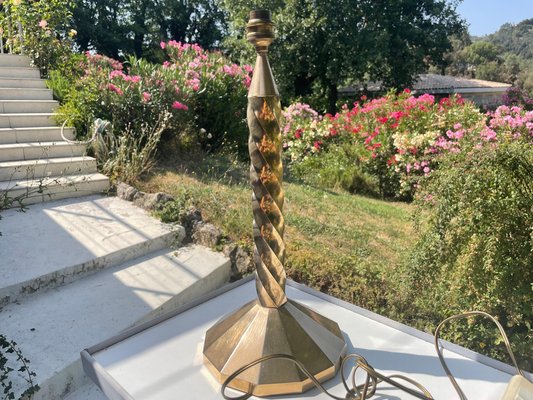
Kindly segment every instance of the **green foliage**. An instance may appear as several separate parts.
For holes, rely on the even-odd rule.
[[[357,151],[354,146],[346,145],[341,146],[337,145],[333,145],[320,157],[309,157],[300,162],[292,164],[290,171],[291,176],[295,177],[310,185],[321,188],[326,188],[343,189],[353,193],[367,195],[378,196],[380,192],[378,179],[365,170],[357,155]]]
[[[100,165],[100,168],[103,173],[112,178],[117,178],[127,183],[133,183],[137,178],[151,169],[155,162],[155,157],[162,134],[169,128],[171,115],[169,112],[163,112],[159,114],[159,120],[152,123],[143,122],[136,126],[130,125],[126,126],[118,138],[114,137],[112,132],[105,134],[96,141],[93,145],[96,158]]]
[[[18,400],[31,399],[36,392],[41,388],[32,381],[37,374],[29,369],[29,361],[22,353],[16,342],[7,339],[4,335],[0,334],[0,386],[2,390],[0,397],[4,400],[15,400],[15,391],[11,377],[14,373],[23,377],[29,386],[18,396]]]
[[[93,121],[99,118],[112,122],[110,131],[97,142],[94,150],[101,169],[111,176],[130,182],[150,168],[155,158],[155,154],[162,146],[187,147],[199,145],[205,150],[212,151],[237,147],[241,154],[247,153],[247,141],[248,133],[245,121],[246,92],[251,80],[250,75],[251,67],[232,64],[219,52],[207,52],[197,45],[185,44],[172,41],[161,44],[171,59],[159,65],[130,56],[126,65],[116,60],[100,55],[88,54],[72,60],[72,66],[63,73],[53,73],[49,82],[57,97],[65,100],[58,111],[58,120],[74,126],[79,137],[92,137]]]
[[[432,95],[411,96],[409,90],[399,95],[392,93],[380,98],[355,104],[351,109],[346,106],[334,116],[327,114],[322,117],[308,106],[299,103],[291,105],[284,112],[286,124],[284,128],[286,153],[289,169],[293,175],[306,182],[323,187],[338,187],[358,193],[375,194],[389,198],[401,198],[410,197],[420,180],[439,165],[435,159],[443,146],[448,150],[446,138],[457,130],[463,130],[456,136],[463,136],[465,128],[481,130],[485,117],[472,103],[465,102],[459,97],[444,98],[437,103]]]
[[[178,193],[174,193],[175,196],[173,201],[165,203],[163,209],[159,211],[156,211],[155,215],[160,218],[162,222],[167,223],[171,223],[182,222],[182,220],[191,206],[191,195],[187,190],[183,190]]]
[[[533,18],[529,18],[515,25],[508,23],[502,25],[498,31],[484,38],[484,39],[493,43],[504,49],[525,59],[533,59]]]
[[[159,42],[171,39],[183,42],[197,43],[208,49],[212,49],[220,43],[225,27],[224,15],[217,6],[217,2],[213,0],[196,0],[190,1],[168,0],[159,1],[139,0],[121,0],[117,1],[101,0],[75,0],[76,4],[73,16],[74,23],[78,33],[76,40],[77,45],[83,50],[95,50],[104,55],[114,58],[118,58],[125,54],[134,54],[138,57],[146,58],[152,61],[160,61],[164,60],[164,54],[159,46]]]
[[[271,55],[272,65],[284,98],[292,100],[297,98],[307,102],[317,99],[319,93],[327,97],[326,107],[331,114],[336,110],[337,88],[348,80],[382,80],[387,87],[404,87],[410,84],[416,74],[424,70],[428,59],[441,60],[443,52],[450,48],[448,36],[461,30],[462,26],[453,4],[439,0],[419,1],[415,7],[408,1],[389,0],[380,2],[348,0],[336,1],[334,7],[330,1],[290,0],[264,0],[256,3],[256,7],[266,8],[272,11],[279,39],[272,44]],[[230,36],[224,41],[233,54],[247,61],[251,59],[252,48],[246,43],[244,31],[250,8],[249,2],[242,0],[222,0],[222,6],[228,13],[230,24]],[[319,104],[311,103],[315,108]]]
[[[429,326],[451,314],[478,308],[498,317],[520,352],[524,368],[533,367],[533,339],[531,327],[533,322],[533,271],[531,267],[533,256],[533,146],[525,141],[503,141],[496,145],[473,146],[469,151],[448,154],[440,160],[440,168],[428,178],[418,196],[419,239],[412,254],[411,260],[404,272],[405,295],[426,315],[433,316],[425,323]],[[494,355],[499,351],[493,346],[496,336],[485,329],[471,326],[466,330],[452,330],[452,338],[478,350]]]
[[[473,43],[470,37],[466,35],[452,37],[453,50],[445,55],[444,64],[438,71],[456,76],[463,76],[471,78],[490,80],[509,83],[524,89],[529,93],[533,93],[533,47],[530,43],[533,43],[533,19],[529,19],[516,24],[504,24],[496,33],[479,38]]]
[[[23,52],[28,55],[36,66],[40,68],[42,77],[47,77],[51,69],[58,68],[68,62],[72,52],[72,38],[77,33],[71,29],[72,8],[74,4],[72,0],[49,0],[27,1],[7,0],[2,3],[2,11],[0,15],[0,22],[5,33],[9,30],[8,24],[21,22],[23,33]],[[15,42],[15,47],[20,46],[19,42]]]

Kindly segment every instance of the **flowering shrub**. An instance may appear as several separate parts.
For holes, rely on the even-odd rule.
[[[368,175],[378,180],[376,188],[367,188],[367,192],[378,191],[383,196],[395,197],[412,194],[422,178],[429,176],[433,170],[439,168],[440,159],[448,153],[456,153],[491,143],[505,141],[518,141],[530,143],[533,130],[533,113],[516,106],[501,106],[496,111],[483,114],[471,103],[457,97],[444,98],[437,102],[433,96],[426,94],[415,98],[407,91],[399,95],[392,94],[360,104],[356,102],[351,109],[345,106],[337,115],[320,116],[306,105],[296,103],[284,111],[286,123],[284,127],[286,153],[292,170],[305,180],[330,186],[338,184],[349,190],[357,190],[353,182],[372,182]],[[329,158],[328,153],[336,153],[335,168],[330,168]],[[346,171],[354,171],[353,179],[347,179]],[[341,173],[331,174],[336,167]]]
[[[527,110],[533,110],[533,100],[530,96],[526,90],[521,89],[518,87],[510,87],[506,92],[503,97],[503,104],[509,106],[518,106],[526,109]]]
[[[59,108],[60,122],[67,120],[76,127],[79,136],[88,133],[93,121],[98,117],[112,122],[112,134],[118,138],[124,135],[147,135],[145,139],[139,141],[139,136],[121,141],[125,145],[133,145],[140,150],[145,142],[154,145],[151,135],[157,133],[157,141],[175,138],[189,142],[198,141],[207,149],[215,150],[220,147],[224,140],[246,146],[247,131],[245,122],[246,94],[250,81],[251,67],[228,64],[223,54],[206,52],[198,46],[173,41],[161,44],[168,52],[170,60],[158,65],[132,58],[125,64],[101,55],[87,53],[74,68],[79,72],[72,75],[72,88],[65,97],[67,101]],[[125,169],[116,167],[115,172]],[[135,174],[129,173],[130,178]]]
[[[247,143],[248,133],[246,121],[247,91],[251,82],[252,67],[248,65],[240,66],[230,62],[219,52],[208,52],[195,44],[183,44],[173,41],[166,43],[161,43],[161,47],[166,50],[171,60],[162,64],[166,76],[177,84],[179,89],[187,93],[187,103],[193,112],[195,127],[202,133],[198,138],[203,148],[210,151],[218,150],[223,144],[237,147],[241,155],[247,154]]]
[[[533,367],[533,339],[531,327],[533,323],[533,298],[532,293],[533,271],[531,265],[533,250],[533,146],[530,127],[527,135],[515,136],[528,122],[521,123],[528,113],[520,117],[506,106],[501,106],[490,118],[488,128],[473,137],[469,147],[463,146],[460,152],[450,152],[440,159],[440,167],[431,173],[417,193],[418,239],[410,261],[396,280],[406,285],[400,292],[404,294],[409,308],[416,306],[419,315],[431,316],[429,321],[420,322],[419,328],[433,330],[438,321],[454,313],[476,309],[480,309],[497,316],[509,335],[517,353],[522,357],[521,364],[526,369]],[[487,328],[480,324],[469,324],[467,328],[453,327],[450,339],[491,355],[505,354],[505,350],[496,348],[499,338],[493,327]]]
[[[74,4],[73,0],[39,0],[35,1],[3,0],[0,15],[0,23],[2,31],[6,35],[11,29],[11,36],[5,46],[13,45],[14,51],[20,51],[20,38],[17,23],[21,24],[23,32],[23,52],[28,55],[33,62],[41,71],[42,77],[48,77],[50,70],[65,67],[69,62],[73,45],[73,38],[77,33],[70,26]]]

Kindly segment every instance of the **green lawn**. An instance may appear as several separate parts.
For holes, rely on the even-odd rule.
[[[292,182],[286,182],[284,186],[286,197],[284,212],[286,219],[286,232],[285,237],[288,253],[286,267],[289,277],[343,299],[378,312],[390,312],[390,299],[394,299],[395,284],[389,280],[389,272],[400,264],[413,244],[413,232],[410,220],[410,206],[403,203],[386,202],[354,195],[339,191],[328,191]],[[251,249],[253,244],[251,233],[252,218],[251,205],[251,191],[248,181],[248,166],[222,157],[194,155],[187,160],[181,157],[179,162],[166,162],[154,170],[152,174],[137,184],[140,189],[149,192],[161,191],[180,197],[187,196],[190,202],[202,211],[204,219],[222,228],[228,238]]]

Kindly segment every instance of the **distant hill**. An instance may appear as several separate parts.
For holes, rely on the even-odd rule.
[[[477,38],[475,39],[490,42],[500,47],[503,51],[518,55],[524,59],[533,59],[533,18],[531,19],[527,19],[515,25],[508,23],[502,25],[498,31],[489,35]]]

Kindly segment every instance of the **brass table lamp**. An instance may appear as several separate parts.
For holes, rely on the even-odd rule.
[[[321,382],[335,375],[346,349],[346,343],[337,324],[300,304],[287,299],[285,292],[286,273],[284,269],[285,247],[283,240],[284,220],[282,212],[284,200],[282,185],[283,168],[281,159],[282,141],[280,126],[281,114],[280,98],[267,56],[268,48],[274,38],[274,29],[269,10],[251,11],[247,29],[247,38],[256,48],[257,58],[248,97],[249,150],[251,161],[250,177],[253,190],[252,199],[253,212],[254,258],[256,269],[256,285],[258,298],[222,319],[207,331],[204,346],[204,362],[219,382],[223,382],[238,369],[262,357],[274,354],[286,354],[296,358]],[[301,393],[313,387],[311,380],[291,361],[283,359],[270,359],[245,371],[230,383],[229,387],[261,396]]]

